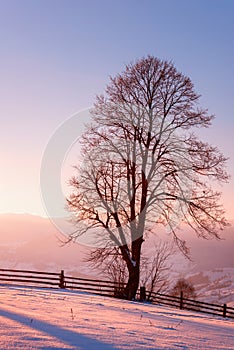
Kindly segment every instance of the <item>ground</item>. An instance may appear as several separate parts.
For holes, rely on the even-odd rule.
[[[206,349],[234,349],[234,320],[225,319],[221,317],[214,317],[161,306],[131,302],[88,294],[62,290],[38,289],[23,287],[12,287],[0,286],[0,349],[7,349],[85,349],[89,350],[122,349]]]

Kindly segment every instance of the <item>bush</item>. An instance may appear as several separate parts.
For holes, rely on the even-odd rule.
[[[191,299],[195,300],[196,298],[196,294],[194,286],[189,282],[184,279],[185,278],[180,278],[176,283],[173,288],[171,292],[171,295],[180,297],[181,292],[183,292],[183,297],[187,299]]]

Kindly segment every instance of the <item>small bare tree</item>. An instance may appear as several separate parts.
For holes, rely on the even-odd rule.
[[[187,254],[186,244],[178,235],[176,228],[179,221],[183,220],[201,237],[219,237],[219,232],[226,224],[223,208],[219,203],[220,194],[212,189],[209,180],[226,181],[228,177],[225,171],[225,158],[217,148],[199,140],[194,134],[195,128],[208,127],[213,118],[207,111],[199,106],[199,95],[195,92],[191,80],[176,70],[172,63],[149,56],[126,66],[125,71],[113,78],[106,89],[105,96],[99,96],[92,112],[92,124],[88,126],[81,141],[82,147],[83,163],[77,167],[78,175],[71,179],[73,191],[68,200],[68,206],[73,215],[76,228],[69,238],[74,241],[81,235],[86,235],[90,232],[95,235],[95,244],[102,242],[102,246],[108,249],[113,245],[119,248],[123,260],[128,270],[128,279],[124,297],[130,300],[134,298],[140,281],[140,265],[142,244],[147,238],[146,234],[153,224],[160,223],[168,227],[178,246]]]
[[[142,276],[141,281],[142,285],[145,286],[148,292],[147,296],[147,300],[151,299],[152,292],[159,293],[163,293],[168,289],[169,283],[169,272],[172,266],[172,263],[170,263],[170,258],[176,253],[175,248],[172,244],[167,242],[160,241],[154,248],[154,254],[150,257],[142,257],[141,276]]]
[[[116,286],[114,292],[114,296],[122,298],[124,297],[124,285],[126,284],[128,275],[126,265],[122,258],[118,247],[114,247],[110,248],[99,248],[91,251],[85,260],[89,263],[92,268],[100,271],[101,275],[116,283]]]
[[[173,288],[171,294],[171,295],[180,297],[181,292],[183,292],[183,297],[188,299],[192,299],[195,300],[196,298],[196,294],[194,286],[188,281],[183,278],[180,278],[176,283]]]

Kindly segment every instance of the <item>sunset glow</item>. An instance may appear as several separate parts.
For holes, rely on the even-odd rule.
[[[148,53],[173,61],[178,69],[189,75],[194,82],[196,90],[202,95],[203,105],[208,107],[210,112],[217,115],[212,128],[202,131],[203,138],[218,146],[229,159],[228,168],[230,174],[234,173],[232,102],[233,80],[233,29],[232,24],[233,2],[227,0],[221,7],[210,1],[205,2],[199,1],[190,5],[185,1],[149,1],[146,6],[139,2],[117,2],[110,5],[108,1],[94,2],[72,2],[69,7],[64,3],[50,2],[47,6],[42,2],[30,4],[26,1],[9,3],[5,1],[0,3],[1,43],[1,104],[0,109],[1,121],[0,136],[1,140],[0,205],[0,212],[29,213],[46,216],[41,199],[39,178],[41,161],[46,146],[58,126],[73,114],[93,104],[95,95],[102,92],[109,76],[123,69],[124,64]],[[230,183],[223,187],[223,201],[229,218],[234,218],[232,201],[234,192],[234,183],[232,178]],[[165,13],[168,25],[164,25]]]
[[[234,69],[234,0],[37,0],[0,0],[0,231],[0,349],[59,349],[105,350],[214,349],[234,349],[234,117],[233,113]]]

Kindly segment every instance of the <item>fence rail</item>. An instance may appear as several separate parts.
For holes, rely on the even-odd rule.
[[[203,302],[196,300],[188,299],[183,297],[182,291],[180,297],[175,296],[171,296],[159,293],[151,293],[151,300],[153,303],[157,303],[162,304],[169,306],[187,310],[192,311],[197,311],[203,313],[220,316],[232,318],[234,318],[234,308],[227,306],[227,304],[220,305],[216,304]],[[147,291],[146,294],[147,296]]]
[[[126,284],[104,280],[99,280],[66,276],[65,275],[63,270],[59,273],[25,270],[0,269],[0,284],[10,284],[19,285],[26,284],[33,287],[37,286],[41,287],[58,288],[63,288],[83,291],[105,296],[118,297],[122,296]],[[147,300],[154,304],[160,304],[187,310],[199,312],[214,315],[226,317],[234,319],[234,308],[230,307],[225,304],[221,305],[203,302],[195,300],[184,298],[182,291],[180,297],[168,295],[160,293],[150,292],[141,287],[137,292],[137,296],[139,300],[143,301]]]

